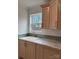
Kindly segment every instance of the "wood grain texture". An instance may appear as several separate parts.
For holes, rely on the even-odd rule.
[[[19,49],[18,47],[19,51],[19,59],[26,59],[25,50],[25,45],[24,47],[25,41],[21,40],[19,40],[18,43],[19,47],[18,45]]]
[[[36,59],[43,59],[43,54],[44,56],[43,51],[43,46],[38,44],[36,44]]]
[[[61,51],[57,49],[52,48],[45,46],[44,47],[44,59],[61,59]]]
[[[58,15],[57,19],[58,17],[58,21],[57,25],[59,30],[61,30],[61,0],[58,0],[58,13],[57,17]]]
[[[19,40],[19,59],[61,59],[61,50],[56,48],[52,48],[48,46],[43,45],[34,43],[32,42],[21,40]]]
[[[52,4],[51,2],[49,8],[50,6],[50,29],[57,29],[57,2],[55,0]]]
[[[25,51],[26,55],[26,59],[35,59],[35,44],[30,42],[26,42],[26,44],[27,44],[25,48],[26,48],[26,53]]]
[[[46,5],[42,5],[42,28],[44,29],[48,29],[49,27],[49,8],[48,4],[44,4]]]
[[[42,28],[47,29],[51,29],[60,30],[61,28],[61,1],[59,0],[49,0],[49,2],[48,2],[46,6],[46,4],[42,5],[42,10],[43,16],[42,14],[43,18],[41,19],[43,19],[42,23],[43,21]]]

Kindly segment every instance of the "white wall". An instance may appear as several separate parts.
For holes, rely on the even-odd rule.
[[[19,35],[28,33],[28,21],[27,23],[28,19],[28,12],[25,5],[24,4],[24,0],[18,0],[18,33]]]
[[[40,30],[35,31],[37,30],[33,31],[35,30],[30,30],[30,33],[39,34],[46,35],[57,36],[61,36],[61,31],[55,30],[42,29]],[[29,9],[29,14],[37,13],[42,11],[40,6],[35,6]]]
[[[56,30],[52,30],[42,29],[40,31],[36,31],[35,29],[35,31],[33,30],[29,31],[29,27],[28,26],[29,24],[28,23],[30,19],[28,18],[30,14],[41,12],[41,7],[38,5],[37,5],[33,7],[33,6],[29,8],[29,10],[28,12],[28,8],[27,10],[25,3],[26,5],[25,0],[18,0],[18,33],[19,35],[29,33],[27,32],[32,33],[39,34],[48,35],[57,36],[61,36],[61,32]],[[29,12],[29,14],[27,13]]]

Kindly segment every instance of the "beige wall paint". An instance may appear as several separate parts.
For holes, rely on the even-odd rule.
[[[39,30],[32,30],[28,31],[31,33],[38,34],[46,35],[57,36],[61,36],[61,31],[57,30],[52,30],[46,29],[43,29]],[[37,13],[41,12],[41,7],[39,6],[35,6],[31,8],[30,7],[29,14]]]
[[[28,12],[25,5],[24,4],[24,0],[18,0],[18,33],[19,35],[28,33]]]

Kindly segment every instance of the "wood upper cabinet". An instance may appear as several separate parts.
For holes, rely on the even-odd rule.
[[[49,7],[50,7],[50,29],[57,29],[57,21],[59,21],[57,20],[57,3],[56,0],[54,1],[53,2],[52,1],[50,2],[50,6]],[[52,2],[52,3],[51,2]]]
[[[26,59],[35,59],[35,44],[30,42],[26,42],[26,47],[25,45],[26,51],[25,50],[26,55]]]
[[[42,9],[42,28],[47,29],[48,29],[50,24],[49,23],[49,5],[47,4],[43,5],[41,5]]]
[[[60,30],[61,28],[61,18],[60,20],[61,16],[61,12],[60,8],[61,10],[60,5],[60,0],[49,0],[49,3],[47,3],[48,6],[46,6],[42,5],[42,10],[43,16],[42,14],[43,18],[42,18],[43,20],[42,23],[43,21],[42,28],[46,29],[44,28],[49,29],[55,29]],[[46,5],[47,4],[45,4],[45,5]]]
[[[60,11],[61,7],[60,8],[61,4],[60,6],[61,2],[60,0],[51,0],[49,3],[50,7],[49,5],[50,10],[49,8],[50,12],[50,29],[61,29],[61,9]]]
[[[19,51],[18,49],[19,55],[19,59],[26,59],[25,50],[25,41],[21,40],[19,40],[18,44],[19,46],[18,47]]]
[[[61,0],[58,0],[58,25],[57,23],[58,29],[61,29]]]

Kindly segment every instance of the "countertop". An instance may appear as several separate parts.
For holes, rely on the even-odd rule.
[[[43,38],[36,37],[30,36],[26,36],[28,37],[23,37],[19,38],[19,39],[31,42],[39,44],[48,46],[54,48],[61,49],[61,42],[60,42],[56,40]]]

